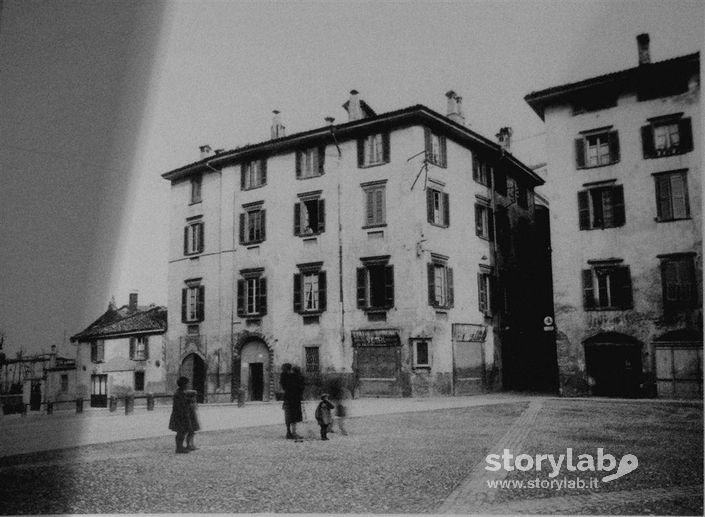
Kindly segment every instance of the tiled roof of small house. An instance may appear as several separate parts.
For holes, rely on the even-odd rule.
[[[110,308],[94,322],[84,330],[71,337],[72,342],[127,336],[134,334],[153,334],[164,333],[167,328],[167,308],[160,306],[139,306],[132,312],[127,305],[116,309]]]

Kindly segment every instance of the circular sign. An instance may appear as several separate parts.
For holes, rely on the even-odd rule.
[[[550,316],[546,316],[543,320],[543,322],[545,326],[549,326],[553,325],[553,318]]]

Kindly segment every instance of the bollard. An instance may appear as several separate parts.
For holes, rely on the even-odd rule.
[[[237,403],[238,407],[244,407],[245,403],[245,390],[239,387],[238,392]]]
[[[117,398],[114,396],[110,396],[109,399],[109,411],[111,412],[115,412],[117,408]]]
[[[150,393],[148,394],[147,395],[147,410],[150,411],[154,410],[155,401],[154,396],[154,394]]]
[[[83,399],[81,398],[77,398],[76,401],[76,413],[78,414],[83,412]]]
[[[125,398],[125,415],[128,415],[134,412],[134,396],[128,394]]]
[[[53,402],[48,402],[47,401],[46,406],[47,415],[52,415],[53,413]]]

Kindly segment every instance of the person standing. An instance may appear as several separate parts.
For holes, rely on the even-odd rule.
[[[333,421],[332,417],[331,410],[335,408],[334,404],[328,400],[329,395],[325,393],[321,395],[321,400],[316,409],[315,414],[315,418],[320,428],[320,432],[321,440],[330,440],[327,436],[328,431]]]
[[[176,432],[175,442],[176,442],[176,454],[188,453],[189,449],[184,446],[184,439],[188,434],[193,432],[193,429],[189,407],[189,404],[186,393],[186,387],[189,383],[189,379],[183,376],[178,378],[177,383],[177,389],[173,396],[173,404],[169,424],[169,429]]]
[[[187,399],[189,417],[191,425],[190,431],[187,432],[186,437],[186,448],[190,451],[198,450],[194,443],[195,432],[201,429],[200,427],[197,415],[197,390],[185,390],[185,394]]]

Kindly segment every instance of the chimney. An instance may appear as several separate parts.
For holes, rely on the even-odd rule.
[[[50,358],[49,367],[51,368],[55,368],[56,366],[57,349],[56,345],[51,345],[50,350]]]
[[[324,118],[328,126],[331,127],[335,124],[334,123],[335,118],[330,116]]]
[[[274,114],[271,127],[271,139],[275,139],[279,138],[284,137],[286,132],[285,127],[282,123],[279,110],[273,110],[273,114]]]
[[[206,145],[199,146],[200,154],[201,159],[205,158],[211,155],[212,149],[210,145],[206,144]]]
[[[513,132],[511,127],[502,127],[499,131],[496,136],[501,147],[503,151],[507,152],[511,152],[511,137]]]
[[[649,42],[650,42],[649,33],[642,33],[637,36],[638,50],[638,55],[639,65],[643,65],[651,63],[650,57]]]
[[[108,307],[108,311],[109,311],[113,312],[117,310],[117,307],[116,302],[114,296],[112,296],[109,302]]]
[[[356,90],[350,90],[350,97],[348,101],[344,106],[348,112],[349,117],[349,121],[359,120],[363,118],[361,103],[359,96],[359,92]]]
[[[137,310],[138,298],[138,292],[134,292],[129,294],[129,307],[128,305],[129,312],[134,312]]]
[[[460,124],[465,125],[465,119],[464,115],[462,111],[462,97],[458,96],[452,89],[445,94],[448,100],[447,107],[447,117],[456,122]]]

